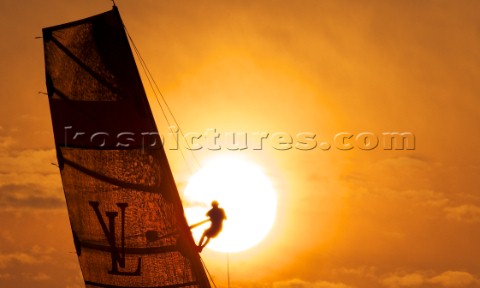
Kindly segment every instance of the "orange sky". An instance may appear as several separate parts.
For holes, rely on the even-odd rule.
[[[247,252],[230,255],[231,287],[313,288],[480,287],[480,200],[478,175],[480,171],[478,124],[480,61],[480,3],[475,1],[248,1],[127,1],[117,0],[124,21],[184,131],[202,132],[209,127],[222,131],[316,133],[318,142],[333,142],[334,134],[341,132],[361,133],[410,132],[416,136],[416,150],[389,151],[380,146],[370,152],[355,148],[348,151],[315,149],[277,151],[269,141],[262,151],[221,151],[230,154],[239,154],[261,165],[273,182],[279,198],[278,217],[272,231],[262,243]],[[3,93],[0,114],[0,287],[82,287],[82,280],[72,241],[58,169],[49,163],[56,162],[47,97],[37,92],[45,91],[42,40],[33,38],[41,35],[41,28],[74,20],[109,10],[110,1],[6,1],[0,2],[1,53],[0,84]],[[202,254],[219,287],[226,287],[226,255],[206,250]],[[167,151],[180,191],[185,187],[190,172],[177,151]],[[203,149],[194,153],[201,163],[221,152]],[[149,94],[160,132],[167,131],[167,126]]]

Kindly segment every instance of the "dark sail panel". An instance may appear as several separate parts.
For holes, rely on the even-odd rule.
[[[165,153],[162,147],[154,121],[118,11],[115,6],[111,11],[78,21],[43,29],[47,86],[58,158],[75,245],[86,287],[210,287],[193,239],[183,213],[183,209]]]

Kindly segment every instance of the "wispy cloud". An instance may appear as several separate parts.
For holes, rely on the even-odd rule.
[[[386,287],[391,288],[414,287],[424,287],[425,285],[434,284],[449,288],[452,287],[460,288],[465,287],[472,287],[471,285],[479,281],[475,276],[467,272],[461,271],[446,271],[439,274],[434,274],[423,272],[419,272],[396,274],[392,274],[385,277],[381,279],[381,283]]]
[[[444,210],[448,219],[457,221],[474,223],[480,222],[480,207],[473,205],[459,205],[461,206],[447,207]]]
[[[47,150],[32,150],[10,151],[2,150],[2,144],[0,143],[0,174],[0,210],[6,210],[30,208],[37,209],[53,209],[63,207],[64,203],[63,196],[58,169],[50,164],[55,161],[55,153],[53,149]],[[3,143],[9,142],[5,140]]]
[[[45,191],[41,186],[33,184],[25,185],[8,184],[6,185],[0,186],[0,204],[3,210],[6,210],[14,208],[34,208],[51,209],[63,207],[65,204],[61,194],[53,195],[49,195],[50,193]]]
[[[33,256],[33,255],[21,252],[22,253],[16,253],[0,254],[0,269],[3,269],[7,267],[11,264],[13,263],[30,264],[37,264],[42,262],[41,260]]]
[[[0,137],[0,163],[2,163],[0,169],[0,173],[37,173],[42,174],[53,173],[55,170],[51,163],[56,163],[56,155],[54,149],[42,150],[44,149],[13,150],[9,150],[1,149],[4,146],[14,142],[14,140],[9,138],[10,140],[6,139],[2,140]]]
[[[37,273],[37,274],[33,276],[33,280],[38,281],[43,281],[51,279],[51,277],[45,273],[41,272]]]
[[[52,247],[42,247],[35,245],[28,251],[24,251],[9,253],[0,254],[0,269],[4,269],[10,265],[17,263],[17,264],[30,265],[39,264],[47,262],[51,260],[51,256],[56,250]]]
[[[0,136],[0,151],[8,149],[14,145],[15,143],[15,141],[13,137],[9,136]],[[0,130],[1,132],[4,128],[0,126]]]
[[[418,287],[425,283],[426,279],[426,276],[420,273],[409,273],[411,274],[399,275],[393,275],[389,276],[382,280],[382,282],[385,286],[390,288],[405,287]]]
[[[459,271],[445,271],[439,275],[431,278],[429,282],[441,285],[445,287],[467,287],[480,281],[473,276],[473,275],[467,272]]]
[[[305,281],[300,279],[292,279],[290,280],[278,282],[273,283],[272,287],[275,288],[353,288],[353,286],[351,286],[341,283],[324,281],[310,282]]]

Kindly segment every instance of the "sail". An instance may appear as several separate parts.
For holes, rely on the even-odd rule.
[[[46,80],[57,154],[75,247],[86,287],[210,287],[209,282],[184,215],[182,205],[141,81],[118,10],[115,6],[111,11],[81,20],[43,29],[46,75]]]

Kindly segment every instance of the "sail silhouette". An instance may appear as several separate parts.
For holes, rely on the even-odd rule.
[[[46,80],[57,155],[75,247],[86,287],[211,287],[184,215],[182,204],[173,178],[135,62],[118,9],[114,6],[110,11],[81,20],[43,29]]]

